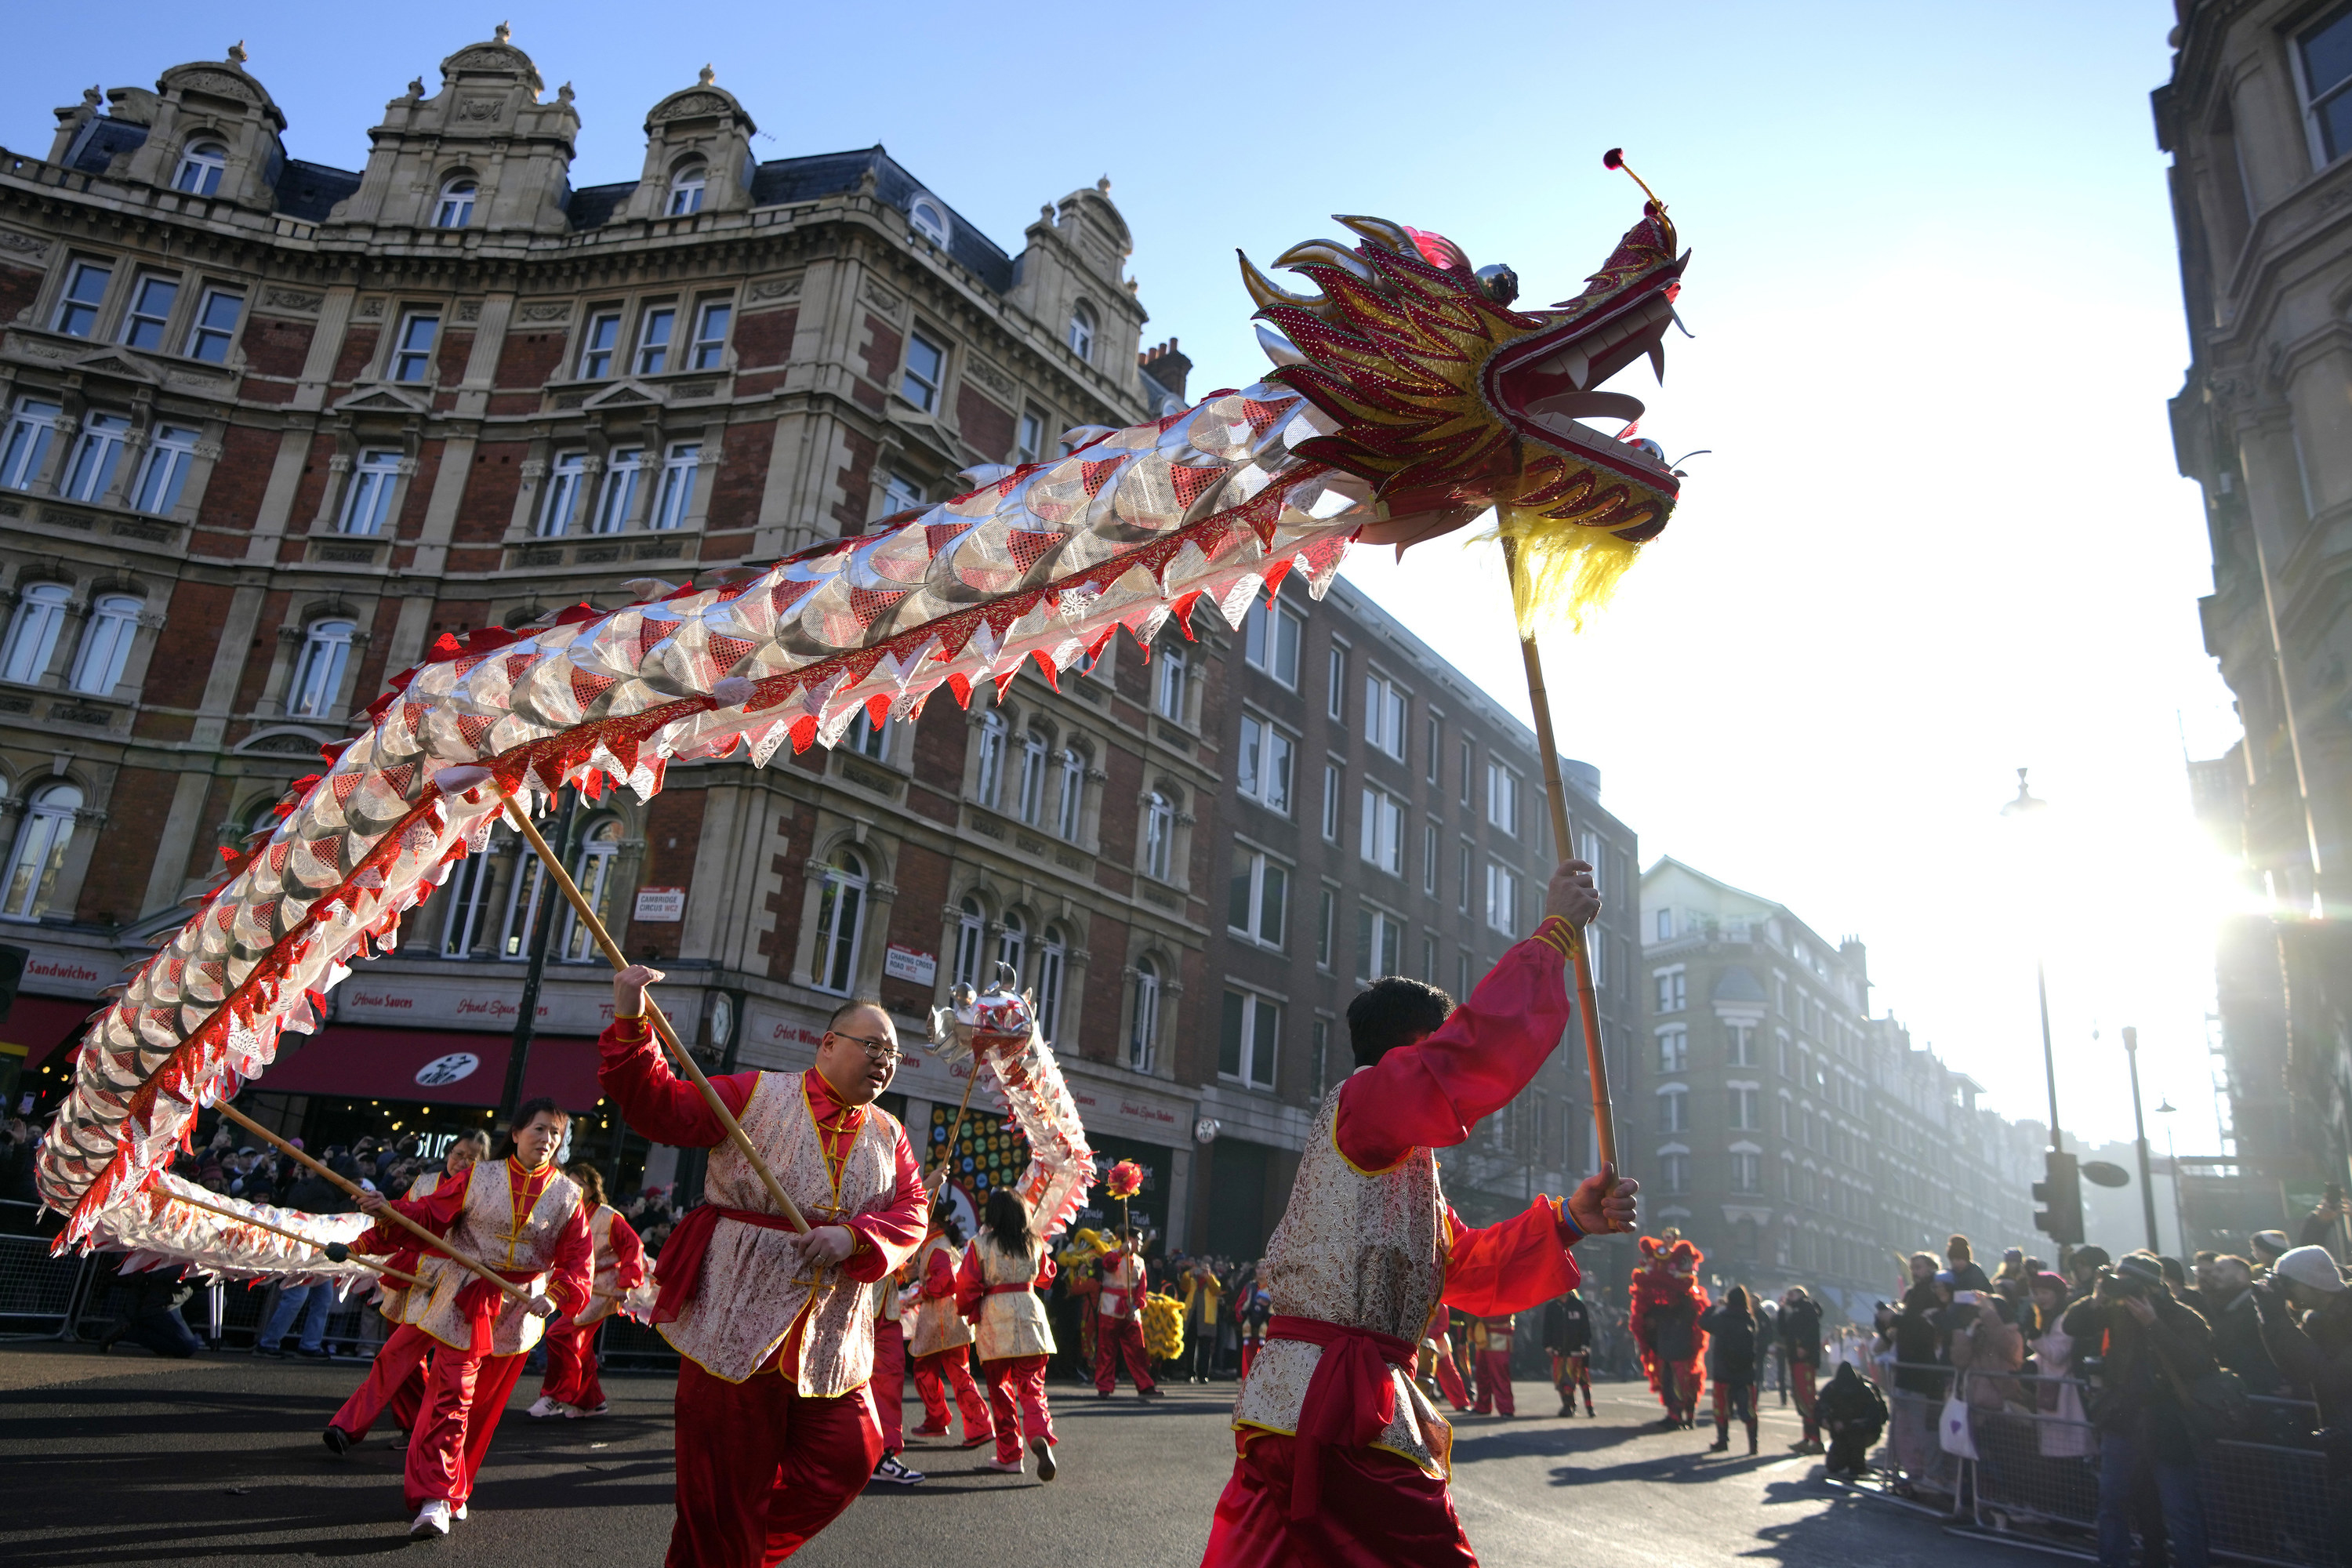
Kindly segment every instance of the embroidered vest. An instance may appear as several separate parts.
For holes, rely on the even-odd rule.
[[[983,1295],[977,1334],[978,1354],[982,1362],[1055,1353],[1056,1347],[1041,1299],[1034,1289]],[[982,1279],[988,1285],[1021,1283],[1034,1279],[1043,1269],[1044,1244],[1026,1260],[1003,1250],[985,1235],[975,1242]]]
[[[1447,1261],[1444,1206],[1433,1151],[1415,1147],[1384,1172],[1359,1172],[1339,1152],[1334,1137],[1339,1087],[1327,1094],[1300,1163],[1286,1211],[1269,1240],[1257,1284],[1271,1294],[1272,1311],[1378,1331],[1412,1343],[1423,1340],[1440,1307]],[[1233,1425],[1295,1436],[1307,1384],[1323,1350],[1306,1342],[1268,1339],[1257,1354],[1236,1400]],[[1432,1475],[1446,1475],[1452,1431],[1402,1369],[1391,1367],[1397,1415],[1371,1445],[1408,1458]]]
[[[1114,1259],[1107,1259],[1102,1266],[1100,1277],[1102,1289],[1096,1300],[1098,1315],[1123,1319],[1139,1316],[1145,1292],[1145,1270],[1141,1259],[1121,1254]]]
[[[617,1297],[621,1291],[617,1283],[618,1261],[611,1243],[611,1228],[617,1211],[608,1205],[600,1205],[588,1219],[594,1249],[591,1289],[592,1300],[573,1321],[583,1327],[597,1322],[619,1310],[621,1302],[605,1295]]]
[[[923,1298],[909,1342],[909,1355],[919,1357],[961,1348],[972,1342],[975,1337],[971,1324],[958,1312],[954,1295],[940,1298]],[[945,1252],[953,1261],[953,1245],[942,1235],[929,1238],[917,1254],[914,1274],[918,1282],[926,1278],[933,1257]]]
[[[713,1230],[696,1297],[677,1320],[659,1327],[670,1345],[714,1376],[737,1384],[755,1373],[805,1315],[796,1386],[803,1396],[831,1397],[860,1388],[871,1375],[877,1292],[888,1283],[859,1284],[832,1268],[803,1268],[786,1233],[719,1218]],[[897,1120],[871,1105],[843,1163],[837,1187],[831,1177],[799,1072],[762,1072],[738,1121],[812,1226],[839,1223],[886,1205],[896,1189]],[[705,1182],[706,1200],[718,1206],[769,1214],[776,1212],[767,1188],[730,1140],[711,1149]]]
[[[520,1284],[527,1293],[544,1293],[557,1242],[582,1198],[578,1185],[559,1172],[551,1174],[539,1198],[517,1224],[506,1160],[482,1160],[469,1169],[464,1208],[446,1234],[450,1243],[496,1270],[507,1273],[527,1271],[535,1277]],[[408,1290],[402,1320],[446,1344],[463,1350],[470,1346],[470,1321],[457,1305],[457,1296],[476,1277],[466,1267],[439,1253],[426,1253],[416,1273],[431,1291]],[[502,1296],[487,1354],[509,1355],[526,1352],[540,1342],[544,1324],[510,1297]]]

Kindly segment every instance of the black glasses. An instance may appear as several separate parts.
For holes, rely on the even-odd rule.
[[[838,1031],[828,1030],[828,1037],[850,1041],[861,1047],[869,1059],[880,1065],[894,1065],[901,1058],[901,1053],[893,1042],[887,1038],[859,1037]]]

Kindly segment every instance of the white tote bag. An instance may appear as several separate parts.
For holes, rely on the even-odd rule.
[[[1969,1408],[1956,1380],[1955,1388],[1944,1403],[1939,1426],[1939,1442],[1944,1451],[1957,1457],[1973,1460],[1979,1458],[1972,1433]]]

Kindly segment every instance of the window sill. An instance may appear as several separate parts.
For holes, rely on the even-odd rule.
[[[547,566],[614,564],[635,561],[668,561],[688,557],[686,541],[700,539],[702,531],[697,528],[656,531],[640,530],[616,533],[536,538],[507,543],[503,565],[508,569]]]
[[[100,534],[162,547],[167,553],[181,554],[188,525],[172,518],[131,510],[32,496],[25,491],[0,492],[0,518],[66,530],[86,536]]]

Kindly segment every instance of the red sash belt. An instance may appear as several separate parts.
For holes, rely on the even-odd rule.
[[[1320,1504],[1320,1457],[1325,1447],[1361,1447],[1370,1444],[1396,1416],[1396,1395],[1388,1367],[1410,1367],[1417,1348],[1406,1340],[1365,1329],[1350,1328],[1318,1320],[1276,1314],[1265,1329],[1268,1340],[1304,1342],[1324,1349],[1306,1390],[1296,1435],[1289,1513],[1293,1521],[1312,1517]]]
[[[655,1274],[658,1292],[652,1321],[656,1324],[677,1321],[693,1301],[700,1283],[708,1247],[718,1221],[725,1218],[760,1228],[790,1232],[793,1228],[782,1215],[724,1207],[706,1203],[692,1208],[676,1226],[658,1255]]]
[[[470,1345],[477,1353],[489,1351],[495,1322],[509,1300],[507,1294],[478,1275],[468,1272],[467,1283],[459,1289],[452,1303],[457,1314],[470,1324]],[[539,1271],[495,1270],[491,1271],[510,1283],[529,1289],[539,1277]]]

